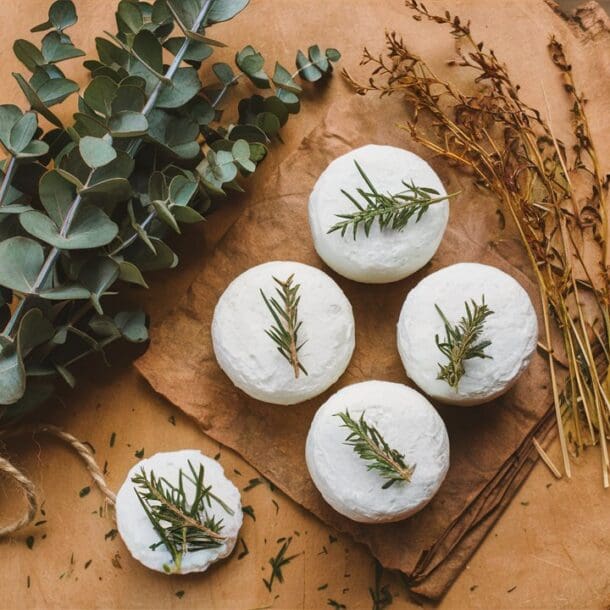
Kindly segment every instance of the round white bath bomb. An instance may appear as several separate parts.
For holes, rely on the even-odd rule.
[[[355,345],[354,320],[351,305],[340,288],[328,275],[313,267],[295,262],[274,261],[251,268],[232,281],[217,303],[212,321],[212,335],[214,351],[219,365],[235,385],[253,398],[270,403],[288,405],[308,400],[323,392],[341,376],[350,361]],[[284,282],[294,273],[293,286],[299,285],[298,321],[302,323],[298,333],[298,343],[302,344],[297,357],[307,373],[300,372],[297,378],[289,361],[279,352],[276,344],[266,333],[275,323],[261,295],[261,289],[269,300],[272,296],[281,303],[274,277]]]
[[[440,243],[447,225],[449,213],[449,205],[447,201],[432,204],[417,223],[415,215],[402,230],[393,230],[387,227],[381,231],[377,219],[371,228],[369,237],[365,236],[363,224],[359,226],[354,240],[352,226],[341,237],[341,231],[328,232],[331,227],[341,220],[337,215],[354,213],[358,209],[341,191],[345,191],[361,202],[357,189],[369,190],[354,162],[358,163],[380,193],[397,193],[406,189],[402,181],[422,187],[435,189],[441,197],[447,195],[443,185],[433,169],[422,159],[413,153],[396,147],[375,145],[368,145],[351,151],[333,160],[320,176],[311,194],[308,209],[310,226],[316,251],[328,266],[345,277],[359,282],[370,283],[385,283],[397,281],[419,270],[433,257]]]
[[[118,493],[115,507],[118,531],[133,557],[149,568],[166,574],[166,565],[172,573],[184,574],[205,571],[214,563],[230,555],[235,546],[243,520],[243,516],[239,491],[225,475],[222,467],[217,461],[206,456],[197,450],[184,450],[172,452],[161,452],[139,462],[132,467]],[[207,506],[207,514],[223,521],[220,533],[224,538],[219,547],[187,552],[182,557],[180,569],[176,569],[171,556],[165,545],[161,544],[153,550],[149,547],[161,541],[140,502],[132,478],[140,473],[142,469],[150,477],[151,470],[157,478],[163,477],[173,484],[177,485],[180,468],[185,475],[191,476],[189,461],[198,473],[201,464],[204,468],[204,483],[233,513],[228,512],[217,502],[211,499],[211,506]],[[194,500],[195,485],[183,477],[184,486],[189,504]]]
[[[381,381],[367,381],[347,386],[339,391],[320,407],[313,419],[306,442],[306,462],[314,483],[324,498],[336,511],[353,520],[364,523],[392,522],[406,518],[423,508],[437,492],[446,475],[449,465],[449,440],[443,420],[424,396],[405,385]],[[392,449],[402,454],[407,465],[415,467],[410,482],[398,481],[385,489],[381,488],[388,480],[377,471],[366,469],[371,462],[364,460],[345,442],[349,432],[336,414],[348,410],[353,420],[359,420],[363,412],[365,422],[370,426],[374,426]]]
[[[475,405],[490,401],[507,391],[517,380],[529,363],[537,344],[538,330],[536,314],[528,294],[515,279],[495,267],[474,263],[460,263],[442,269],[424,278],[408,295],[402,308],[398,324],[398,349],[408,376],[428,395],[443,402],[461,405]],[[439,350],[435,341],[436,334],[442,342],[445,337],[444,322],[434,306],[439,307],[453,326],[466,314],[465,302],[473,300],[480,305],[484,296],[486,305],[494,312],[485,319],[480,341],[490,340],[491,344],[483,352],[492,358],[472,358],[464,361],[465,372],[456,391],[444,380],[437,379],[440,363],[444,365],[449,361]]]

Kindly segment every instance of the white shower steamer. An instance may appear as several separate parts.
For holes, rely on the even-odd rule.
[[[449,465],[449,441],[444,422],[424,396],[405,385],[381,381],[367,381],[348,386],[338,391],[317,411],[310,428],[306,445],[306,462],[314,483],[324,498],[336,511],[353,520],[364,523],[392,522],[406,518],[423,508],[437,492],[446,475]],[[347,411],[354,420],[359,420],[363,412],[365,423],[376,428],[390,447],[403,455],[405,463],[414,468],[410,482],[404,481],[396,482],[386,489],[381,488],[387,481],[379,472],[367,469],[369,462],[364,460],[345,442],[349,432],[335,414]]]
[[[234,549],[243,520],[243,516],[239,491],[225,475],[222,467],[217,461],[206,456],[197,450],[183,450],[179,451],[158,453],[135,464],[130,470],[118,493],[115,507],[118,531],[133,557],[150,569],[165,573],[168,567],[174,573],[184,574],[205,571],[214,563],[228,556]],[[222,528],[219,533],[224,537],[220,545],[213,548],[187,552],[183,556],[180,569],[176,569],[170,553],[163,544],[151,549],[160,539],[138,498],[132,478],[140,473],[142,468],[149,478],[152,471],[156,478],[163,477],[173,485],[177,485],[180,468],[186,476],[191,474],[189,463],[199,472],[200,465],[204,466],[204,484],[211,487],[211,492],[220,499],[232,511],[229,512],[220,504],[212,499],[207,511],[209,516],[214,515],[217,520],[222,519]],[[195,485],[185,477],[183,481],[188,503],[193,502]]]
[[[366,238],[362,224],[358,229],[355,240],[351,226],[342,237],[340,231],[328,233],[329,229],[339,221],[338,214],[351,214],[358,209],[341,191],[345,191],[363,202],[356,191],[360,188],[370,191],[353,161],[358,162],[379,193],[397,193],[405,189],[403,182],[413,183],[417,186],[435,189],[443,197],[446,192],[439,178],[431,167],[422,159],[413,153],[392,146],[368,145],[356,149],[332,161],[319,177],[310,196],[308,211],[311,231],[316,251],[328,266],[343,276],[356,281],[367,283],[385,283],[399,280],[419,270],[433,257],[440,243],[447,225],[449,213],[449,205],[447,201],[432,204],[417,222],[415,215],[402,230],[393,230],[387,227],[381,230],[377,221],[371,226],[370,235]]]
[[[507,391],[517,380],[529,363],[537,344],[538,330],[536,314],[528,294],[515,279],[495,267],[474,263],[460,263],[442,269],[424,278],[408,295],[402,308],[398,324],[398,349],[408,376],[428,395],[443,402],[462,405],[475,405],[490,401]],[[440,364],[446,364],[448,360],[439,350],[435,341],[436,334],[442,342],[445,336],[444,323],[434,305],[441,309],[451,324],[455,325],[466,312],[464,302],[474,300],[479,305],[484,295],[486,305],[494,312],[485,320],[480,340],[492,341],[484,352],[492,358],[473,358],[464,361],[465,372],[456,391],[446,381],[437,379]]]
[[[232,281],[217,303],[212,321],[212,335],[214,351],[220,366],[235,385],[253,398],[275,404],[290,405],[315,397],[334,383],[345,370],[351,358],[355,345],[354,320],[351,305],[338,285],[327,275],[318,269],[301,263],[274,261],[251,268]],[[283,282],[294,274],[293,285],[300,285],[299,291],[298,320],[302,323],[298,333],[298,342],[304,344],[298,353],[299,360],[307,371],[296,378],[291,364],[279,352],[276,345],[266,333],[275,322],[261,295],[261,289],[268,298],[275,297],[279,302],[274,277]]]

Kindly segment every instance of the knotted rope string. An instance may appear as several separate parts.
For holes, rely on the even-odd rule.
[[[34,435],[40,433],[44,433],[56,437],[70,446],[80,456],[98,488],[106,497],[108,503],[115,505],[116,495],[107,485],[102,471],[96,461],[90,448],[75,437],[56,426],[49,424],[38,424],[34,425],[25,425],[4,430],[0,430],[0,440],[28,434]],[[33,521],[38,509],[38,499],[35,485],[24,473],[19,470],[7,459],[0,455],[0,471],[16,482],[25,495],[28,505],[21,517],[6,526],[0,526],[0,538],[11,534],[26,526]]]

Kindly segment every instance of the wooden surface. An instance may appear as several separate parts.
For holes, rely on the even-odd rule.
[[[212,610],[262,608],[324,608],[331,598],[351,609],[371,607],[369,589],[375,579],[371,555],[341,535],[335,542],[332,532],[286,498],[262,484],[243,494],[243,503],[255,507],[256,522],[246,516],[242,534],[250,553],[240,560],[237,553],[204,575],[166,577],[150,572],[130,558],[120,539],[104,538],[114,526],[110,516],[99,517],[100,496],[95,489],[81,499],[78,491],[91,484],[86,471],[68,449],[44,438],[33,444],[29,439],[7,447],[17,464],[33,476],[43,495],[46,523],[30,528],[13,539],[0,542],[0,608],[207,608]],[[608,493],[602,492],[596,452],[590,451],[579,460],[572,481],[557,481],[539,464],[500,521],[441,604],[441,608],[582,608],[607,609],[610,605],[609,525]],[[241,489],[257,474],[239,457],[206,438],[196,426],[152,392],[130,365],[131,353],[113,353],[114,369],[104,370],[98,361],[89,361],[79,370],[80,388],[49,407],[42,417],[93,443],[100,463],[108,460],[108,483],[116,490],[130,466],[136,461],[135,452],[143,448],[146,456],[158,451],[194,447],[214,456],[219,450],[227,473]],[[307,24],[298,40],[282,38],[281,23],[292,19],[291,0],[256,0],[241,18],[214,31],[216,37],[234,40],[235,47],[253,41],[270,57],[291,58],[294,48],[314,40],[329,47],[342,41],[346,65],[355,65],[363,42],[380,45],[383,32],[376,22],[368,31],[350,32],[348,23],[332,20],[332,10],[327,7],[328,20]],[[162,316],[187,289],[197,271],[198,262],[218,234],[222,222],[215,221],[215,230],[196,228],[176,246],[182,258],[180,270],[155,276],[150,294],[134,293],[130,298],[141,299],[152,316]],[[3,102],[22,102],[16,85],[9,74],[18,66],[9,49],[15,37],[28,37],[28,27],[45,20],[47,0],[22,0],[19,5],[4,3],[0,6],[4,35],[0,44]],[[111,2],[79,0],[80,23],[74,30],[75,43],[89,52],[93,49],[93,36],[114,28]],[[343,86],[338,78],[320,98],[307,103],[302,114],[287,128],[285,146],[274,152],[278,160],[290,152],[322,116],[334,93]],[[278,551],[277,538],[292,536],[291,552],[300,554],[284,569],[285,581],[268,592],[261,579],[269,575],[268,559]],[[0,486],[0,519],[7,519],[22,503],[11,485]],[[396,576],[385,574],[383,582],[396,597],[392,609],[415,607]],[[400,2],[391,0],[387,26],[400,28],[399,20],[407,18]],[[349,7],[361,15],[377,10],[377,0],[354,0]],[[267,29],[249,27],[248,15],[260,11],[271,19]],[[535,0],[519,0],[525,24],[532,13],[551,10],[531,7]],[[66,69],[73,78],[85,83],[85,72],[75,62]],[[467,16],[469,1],[452,2],[452,9]],[[488,21],[495,19],[493,2],[489,1]],[[32,550],[25,544],[28,535],[35,536]],[[313,8],[324,5],[323,0],[309,0]],[[113,432],[117,434],[114,448],[108,445]],[[344,0],[333,0],[332,7],[344,6]],[[484,35],[487,23],[477,24]]]

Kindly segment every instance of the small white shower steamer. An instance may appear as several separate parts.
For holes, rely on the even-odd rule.
[[[398,347],[407,375],[428,395],[443,402],[460,405],[476,405],[490,401],[507,391],[517,380],[529,363],[537,344],[538,330],[536,314],[528,294],[515,279],[495,267],[474,263],[458,263],[444,268],[424,278],[408,295],[402,308],[398,324]],[[434,305],[441,309],[451,324],[455,325],[466,312],[464,302],[473,300],[479,305],[483,296],[492,314],[486,318],[480,340],[492,341],[484,352],[492,358],[473,358],[464,361],[465,372],[456,391],[446,381],[437,379],[440,364],[447,364],[447,359],[439,350],[435,341],[436,334],[442,342],[445,336],[444,323]]]
[[[342,388],[320,407],[311,424],[306,445],[306,462],[314,483],[324,498],[336,511],[353,520],[364,523],[378,523],[402,520],[423,508],[437,492],[446,475],[449,465],[449,440],[444,422],[427,399],[415,390],[402,384],[380,381],[366,381]],[[385,489],[381,487],[388,481],[376,471],[367,469],[369,462],[362,459],[345,441],[349,433],[335,414],[347,410],[354,420],[359,420],[363,412],[366,423],[375,427],[391,448],[403,454],[405,463],[414,468],[410,482],[397,482]]]
[[[397,281],[417,271],[429,262],[439,246],[448,222],[449,206],[447,201],[432,204],[417,223],[415,215],[402,230],[380,229],[377,220],[370,229],[370,235],[366,238],[362,224],[358,229],[355,240],[350,226],[343,237],[340,231],[328,233],[329,229],[339,221],[338,214],[350,214],[358,210],[341,191],[343,190],[361,200],[356,191],[359,187],[369,191],[354,162],[358,163],[381,194],[397,193],[405,189],[403,182],[413,183],[417,186],[435,189],[443,197],[446,192],[439,178],[431,167],[422,159],[413,153],[396,147],[375,145],[368,145],[353,150],[333,160],[319,177],[310,196],[308,209],[310,226],[316,251],[328,266],[345,277],[362,283],[385,283]]]
[[[213,348],[219,365],[235,385],[253,398],[274,404],[291,405],[315,397],[333,384],[345,370],[351,358],[355,345],[354,320],[351,305],[338,285],[327,275],[316,268],[296,262],[274,261],[251,268],[232,281],[220,298],[215,309],[212,325]],[[291,364],[279,352],[276,345],[265,333],[275,322],[261,295],[260,290],[269,298],[280,299],[275,291],[278,287],[273,278],[284,282],[294,273],[293,285],[300,285],[299,292],[298,319],[302,324],[298,333],[298,342],[304,344],[298,353],[299,360],[307,371],[296,378]]]
[[[161,452],[139,462],[132,467],[118,493],[115,507],[118,531],[133,557],[150,569],[166,573],[165,566],[169,567],[172,573],[184,574],[205,571],[214,563],[228,556],[234,549],[243,520],[243,516],[239,491],[225,475],[222,467],[217,461],[206,456],[197,450],[184,450],[172,452]],[[220,533],[224,538],[220,546],[212,548],[184,553],[179,570],[175,570],[171,554],[162,543],[153,550],[150,546],[160,542],[160,538],[144,510],[136,493],[132,478],[140,473],[142,468],[149,477],[153,471],[156,478],[163,477],[173,484],[177,485],[180,468],[186,475],[190,475],[189,461],[198,473],[201,464],[204,468],[204,481],[206,486],[211,486],[211,492],[232,510],[232,515],[213,499],[207,513],[223,521]],[[195,486],[185,478],[183,480],[188,502],[193,501]]]

